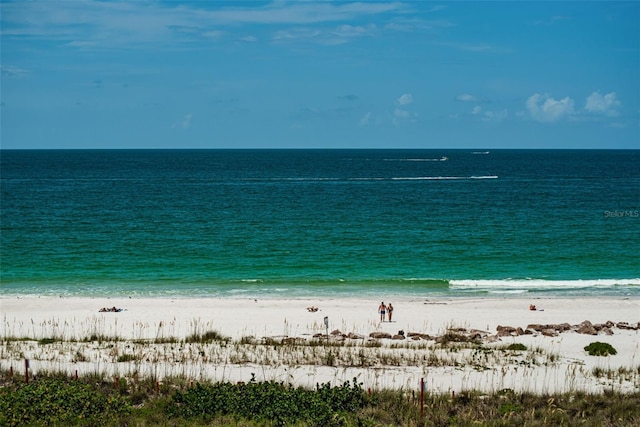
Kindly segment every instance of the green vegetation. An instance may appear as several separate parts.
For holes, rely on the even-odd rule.
[[[315,390],[307,390],[273,382],[258,383],[253,379],[247,384],[218,383],[214,384],[198,384],[184,391],[176,391],[171,397],[167,412],[171,418],[180,418],[190,420],[198,420],[208,423],[220,416],[232,416],[273,425],[289,425],[304,421],[310,425],[320,425],[327,426],[344,424],[334,421],[355,418],[354,414],[365,406],[365,394],[360,385],[354,380],[353,385],[346,383],[340,387],[331,387],[327,384],[317,386]]]
[[[640,425],[640,392],[628,394],[608,392],[602,394],[572,393],[553,395],[538,395],[505,389],[489,394],[472,391],[464,391],[455,395],[426,393],[424,400],[424,411],[421,419],[418,391],[377,391],[369,393],[356,381],[335,387],[325,384],[310,390],[276,382],[256,382],[254,377],[246,383],[198,383],[191,385],[181,378],[167,378],[160,384],[148,379],[120,379],[116,387],[113,379],[90,376],[73,379],[60,374],[42,374],[28,384],[5,371],[0,373],[0,426],[32,426],[117,426],[126,425],[149,426],[216,426],[231,425],[254,426],[369,426],[388,425],[411,426],[476,425],[506,426],[579,425],[589,426],[612,425]]]
[[[630,368],[620,367],[616,369],[605,369],[601,367],[593,367],[592,374],[597,378],[603,378],[609,380],[624,381],[633,380],[635,377],[640,376],[640,364],[634,368]]]
[[[5,386],[0,392],[0,425],[7,426],[30,425],[104,425],[108,419],[114,419],[129,416],[131,412],[131,407],[126,398],[92,384],[88,384],[57,378],[49,378],[27,384],[17,384]]]
[[[435,341],[444,346],[445,346],[451,343],[469,343],[473,342],[479,345],[479,342],[475,342],[465,334],[452,331],[448,331]]]
[[[185,343],[199,343],[222,342],[226,343],[232,340],[228,337],[225,337],[217,331],[211,330],[203,333],[195,332],[185,338]]]
[[[513,351],[526,351],[527,349],[527,348],[524,344],[520,343],[513,343],[506,347],[506,350]]]
[[[131,354],[123,354],[119,356],[118,355],[117,362],[128,362],[135,361],[137,360],[135,356]]]
[[[593,342],[583,348],[589,355],[594,356],[605,356],[618,354],[614,347],[607,343],[597,342]]]

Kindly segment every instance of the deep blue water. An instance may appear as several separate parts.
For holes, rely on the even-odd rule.
[[[596,150],[341,150],[4,150],[0,151],[1,218],[1,294],[243,296],[354,295],[380,293],[402,295],[476,295],[522,293],[593,295],[640,295],[640,151]]]

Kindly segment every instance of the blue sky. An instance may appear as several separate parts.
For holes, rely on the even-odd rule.
[[[1,148],[640,148],[640,2],[456,2],[208,1],[1,1]]]

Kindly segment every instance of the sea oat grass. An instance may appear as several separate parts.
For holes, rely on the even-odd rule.
[[[205,343],[216,342],[227,343],[231,341],[230,337],[226,337],[217,331],[213,330],[209,330],[201,333],[199,332],[195,332],[186,337],[185,342],[188,343]]]

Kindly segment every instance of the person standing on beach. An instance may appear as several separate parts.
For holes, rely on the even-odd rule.
[[[384,320],[386,312],[387,307],[385,305],[382,301],[378,309],[380,314],[380,318],[381,322],[384,322]]]
[[[389,303],[387,307],[388,317],[388,321],[390,322],[392,321],[392,317],[393,307],[391,303]]]

